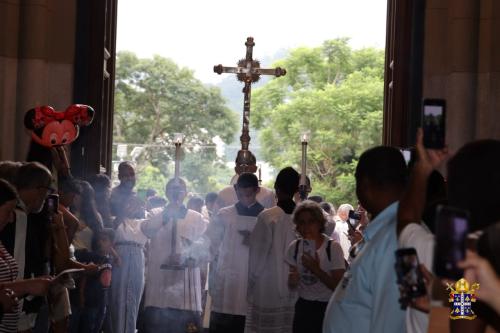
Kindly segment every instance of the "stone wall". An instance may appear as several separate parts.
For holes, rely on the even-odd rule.
[[[500,138],[500,1],[494,0],[427,0],[424,43],[423,98],[445,98],[447,102],[447,141],[451,149],[455,150],[470,140],[482,138]]]
[[[29,137],[24,130],[23,121],[24,112],[37,105],[51,105],[58,109],[64,109],[72,102],[73,92],[73,69],[75,48],[76,6],[76,0],[0,0],[0,160],[24,160],[28,149]]]

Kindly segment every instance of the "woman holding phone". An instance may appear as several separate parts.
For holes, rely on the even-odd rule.
[[[289,287],[298,289],[299,298],[296,303],[293,324],[293,333],[305,332],[309,333],[322,332],[323,319],[328,302],[333,291],[340,281],[345,271],[345,263],[342,249],[339,243],[334,241],[323,233],[325,228],[326,219],[321,208],[317,203],[310,201],[304,201],[295,209],[293,220],[300,238],[292,242],[289,246],[286,260],[290,266],[289,281]]]

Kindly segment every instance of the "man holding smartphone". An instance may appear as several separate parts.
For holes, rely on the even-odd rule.
[[[328,333],[367,332],[377,333],[396,332],[405,332],[404,318],[405,312],[401,310],[398,303],[399,293],[394,272],[395,259],[394,252],[397,248],[396,225],[396,218],[398,202],[405,188],[407,175],[406,163],[400,152],[396,148],[379,146],[366,151],[361,155],[355,172],[356,184],[356,192],[360,203],[373,218],[364,231],[364,238],[359,246],[360,250],[331,298],[327,308],[322,332]]]

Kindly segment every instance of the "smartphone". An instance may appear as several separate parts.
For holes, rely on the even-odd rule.
[[[401,302],[406,305],[413,299],[426,295],[427,291],[423,276],[419,266],[420,265],[415,248],[402,248],[395,251],[396,261],[395,267],[397,276],[397,281],[400,291]]]
[[[301,263],[299,272],[300,272],[301,283],[305,285],[311,285],[315,284],[318,280],[316,276],[308,269]],[[302,246],[303,254],[307,254],[313,258],[315,258],[316,250],[316,245],[314,240],[302,239],[301,244],[302,242]]]
[[[361,220],[361,214],[353,210],[349,210],[349,219],[352,219],[357,221]]]
[[[315,258],[316,248],[315,241],[313,240],[303,239],[302,244],[303,242],[303,253],[306,253]]]
[[[360,220],[361,220],[361,215],[359,212],[352,210],[350,210],[348,216],[347,224],[351,232],[355,232]]]
[[[46,201],[46,209],[49,214],[52,215],[56,214],[58,212],[59,200],[59,195],[57,194],[51,194],[47,196]]]
[[[458,280],[463,277],[463,270],[457,267],[457,263],[465,258],[466,240],[469,227],[469,212],[454,207],[441,205],[437,207],[436,216],[435,248],[434,253],[434,272],[438,277]]]
[[[422,118],[422,125],[424,136],[424,147],[431,149],[442,149],[445,145],[445,134],[446,112],[446,103],[444,99],[424,99],[423,103]]]

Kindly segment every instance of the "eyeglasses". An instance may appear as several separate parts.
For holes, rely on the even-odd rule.
[[[53,194],[57,192],[57,190],[49,186],[38,186],[37,189],[45,189],[48,193],[49,194]]]

